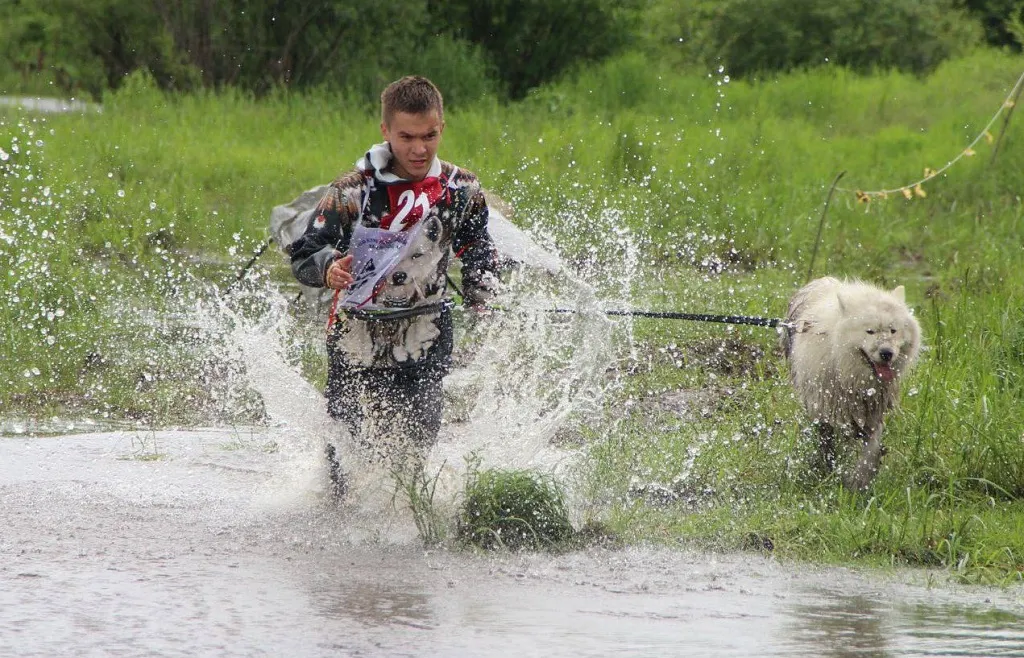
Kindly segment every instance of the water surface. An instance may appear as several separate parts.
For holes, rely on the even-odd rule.
[[[358,507],[338,507],[323,495],[321,474],[314,468],[298,477],[281,477],[281,466],[296,462],[277,448],[280,429],[118,432],[48,437],[0,438],[0,500],[4,514],[0,539],[0,655],[209,656],[405,656],[604,655],[799,656],[1024,656],[1024,595],[1021,591],[926,586],[920,574],[882,574],[788,563],[758,554],[724,555],[652,548],[596,549],[566,554],[491,555],[422,548],[406,515],[390,511],[384,499],[365,498]]]

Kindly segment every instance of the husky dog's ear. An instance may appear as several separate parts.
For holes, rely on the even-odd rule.
[[[840,314],[844,316],[847,315],[847,310],[841,295],[838,293],[836,293],[836,297]]]
[[[428,224],[424,227],[427,239],[435,243],[439,240],[442,228],[441,223],[436,217],[432,217],[427,220]]]
[[[905,303],[905,289],[902,284],[891,291],[892,296],[897,299],[901,303]]]

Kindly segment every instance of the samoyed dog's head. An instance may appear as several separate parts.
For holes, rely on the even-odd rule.
[[[378,294],[377,302],[387,307],[400,308],[411,307],[422,301],[439,295],[444,290],[444,276],[446,269],[447,238],[445,224],[435,214],[422,220],[405,258],[399,262],[386,278],[385,284]]]
[[[920,327],[905,303],[905,295],[903,285],[891,291],[863,288],[844,289],[837,293],[839,316],[835,335],[841,349],[847,352],[846,359],[851,365],[859,361],[861,368],[869,368],[874,377],[881,382],[887,384],[895,380],[917,360],[920,342]]]

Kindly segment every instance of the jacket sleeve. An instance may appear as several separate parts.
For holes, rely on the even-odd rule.
[[[489,210],[483,191],[475,180],[470,184],[460,189],[465,195],[465,204],[461,221],[453,239],[453,248],[457,257],[461,260],[463,292],[466,303],[472,305],[485,303],[492,299],[497,292],[498,282],[498,259],[496,250],[488,229]]]
[[[312,218],[304,233],[288,247],[293,274],[300,283],[313,287],[324,287],[326,272],[330,265],[348,250],[354,222],[358,216],[358,201],[353,200],[353,181],[350,177],[332,183],[314,210]]]

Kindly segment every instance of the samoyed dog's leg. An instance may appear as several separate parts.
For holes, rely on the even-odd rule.
[[[884,425],[880,424],[870,436],[865,439],[863,445],[860,456],[852,471],[844,479],[845,486],[852,491],[860,491],[866,489],[877,474],[883,452],[881,436]]]
[[[824,422],[819,421],[816,426],[818,438],[818,449],[812,463],[814,469],[822,475],[826,475],[835,471],[836,467],[836,442],[835,429],[830,425]]]

